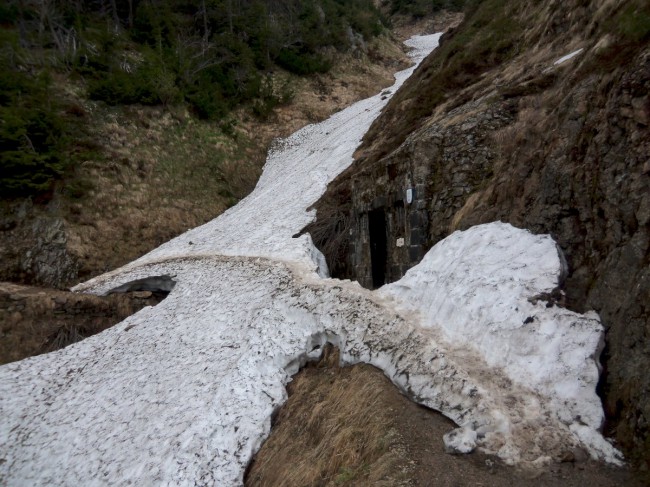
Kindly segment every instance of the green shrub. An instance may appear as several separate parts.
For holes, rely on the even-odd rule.
[[[67,180],[65,185],[64,190],[65,195],[72,199],[80,199],[84,198],[87,194],[95,188],[94,184],[90,180],[86,179],[82,179],[77,177]]]
[[[616,30],[627,40],[634,42],[641,42],[650,39],[650,7],[647,3],[643,8],[635,5],[630,5],[623,9],[615,18]]]
[[[638,62],[638,55],[646,47],[650,37],[650,4],[645,0],[628,0],[620,10],[606,20],[603,26],[605,30],[611,34],[615,40],[609,45],[598,50],[593,58],[589,58],[580,67],[580,76],[586,76],[596,73],[608,73],[628,64]]]
[[[64,155],[63,151],[67,144],[67,124],[60,112],[60,107],[53,102],[48,91],[50,80],[44,76],[34,77],[18,71],[3,60],[0,72],[0,195],[4,198],[11,198],[36,194],[50,188],[53,181],[61,175],[67,166],[67,159]]]
[[[325,73],[331,69],[331,61],[316,53],[311,53],[299,48],[282,48],[275,61],[278,65],[290,72],[300,75],[306,75],[316,73]]]
[[[372,0],[289,0],[285,2],[212,0],[140,0],[135,2],[116,2],[116,11],[106,8],[102,2],[52,2],[48,14],[57,23],[50,26],[29,1],[22,10],[9,6],[0,7],[0,24],[22,25],[20,41],[38,47],[40,54],[67,70],[71,68],[86,81],[89,97],[112,105],[137,103],[170,105],[183,101],[189,104],[193,112],[204,118],[220,118],[235,106],[250,105],[258,116],[266,117],[278,102],[263,93],[262,78],[278,66],[298,75],[327,72],[332,62],[322,54],[330,46],[342,51],[354,44],[359,34],[368,39],[383,31],[382,16]],[[14,32],[17,46],[17,28],[1,29]]]
[[[223,134],[236,139],[237,135],[236,131],[237,121],[235,118],[226,118],[220,123],[219,127]]]
[[[157,104],[159,101],[148,81],[140,77],[118,70],[114,70],[99,78],[88,80],[88,95],[91,99],[103,101],[111,105],[140,103],[145,104]]]
[[[100,100],[112,105],[140,103],[146,105],[169,105],[182,100],[182,94],[177,82],[177,75],[167,65],[164,51],[162,55],[156,51],[144,47],[141,51],[142,61],[130,62],[132,72],[126,72],[119,65],[107,66],[100,61],[90,57],[83,72],[87,75],[88,96],[92,99]]]
[[[14,25],[18,19],[18,10],[16,4],[6,4],[3,2],[0,6],[0,25]]]
[[[135,42],[153,47],[170,47],[175,44],[177,31],[175,25],[175,17],[168,2],[155,2],[150,0],[144,1],[138,6],[132,26],[129,31],[131,37]]]
[[[198,85],[185,96],[193,111],[199,118],[215,120],[224,117],[229,111],[229,106],[223,97],[218,86]]]

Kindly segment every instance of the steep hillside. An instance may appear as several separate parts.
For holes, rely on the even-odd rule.
[[[601,392],[608,419],[606,428],[633,461],[645,469],[650,465],[650,377],[645,372],[650,364],[650,166],[650,100],[650,8],[646,2],[634,0],[525,2],[487,0],[475,3],[461,26],[443,37],[441,48],[430,57],[393,99],[365,137],[354,165],[334,182],[317,206],[317,222],[308,228],[325,253],[335,276],[353,278],[372,288],[397,279],[421,259],[427,249],[453,231],[498,219],[537,233],[550,233],[558,242],[567,258],[568,272],[563,289],[541,299],[580,310],[594,309],[599,312],[607,329]]]
[[[276,137],[285,136],[393,83],[393,73],[407,61],[401,46],[384,26],[387,22],[370,1],[353,2],[346,8],[334,0],[279,3],[262,1],[236,3],[165,0],[154,10],[150,1],[128,2],[117,1],[105,8],[97,2],[11,2],[0,10],[0,121],[0,280],[62,288],[126,263],[176,235],[212,219],[250,192],[256,183],[270,143]],[[224,24],[224,11],[231,19]]]

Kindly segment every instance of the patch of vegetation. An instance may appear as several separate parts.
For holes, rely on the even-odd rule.
[[[86,196],[89,192],[93,190],[95,186],[89,179],[76,177],[78,178],[72,178],[67,181],[64,190],[65,195],[69,197],[70,199],[75,200],[81,199]]]
[[[419,83],[404,86],[392,99],[387,109],[387,115],[396,110],[400,110],[401,122],[395,126],[390,139],[383,144],[381,152],[373,157],[381,157],[395,148],[416,128],[421,120],[431,114],[436,107],[445,100],[446,94],[460,89],[472,83],[483,73],[515,56],[519,52],[524,26],[518,21],[516,13],[517,3],[498,0],[471,0],[466,3],[466,18],[459,27],[443,37],[440,47],[420,67]],[[375,123],[363,139],[367,141],[376,138],[381,127]],[[408,106],[408,109],[396,108]]]
[[[330,70],[332,64],[330,60],[320,54],[307,52],[301,47],[291,47],[281,49],[276,60],[277,64],[290,72],[301,75],[305,75],[315,73],[324,73]]]
[[[640,50],[646,47],[650,37],[650,4],[643,0],[630,0],[604,23],[604,30],[610,33],[615,41],[611,42],[609,46],[597,52],[595,56],[582,66],[579,75],[586,76],[595,73],[609,72],[634,61]]]
[[[336,485],[398,485],[395,473],[400,470],[406,455],[401,454],[404,450],[396,448],[400,443],[400,438],[394,427],[395,414],[392,409],[395,399],[406,401],[380,372],[368,365],[356,366],[352,368],[338,368],[340,351],[326,344],[322,358],[318,364],[310,364],[294,378],[289,388],[289,400],[279,411],[270,436],[256,456],[246,474],[244,486],[289,485],[295,486]],[[375,405],[374,414],[368,414],[368,405]]]
[[[518,42],[523,31],[523,27],[517,20],[507,2],[496,0],[485,0],[474,4],[468,13],[468,20],[442,44],[428,67],[430,71],[436,72],[429,75],[432,82],[431,101],[427,103],[429,110],[443,98],[443,93],[450,89],[464,87],[483,72],[510,59],[518,50]]]
[[[650,38],[650,5],[646,2],[637,3],[633,1],[632,4],[628,5],[623,9],[614,17],[612,26],[617,33],[625,39],[629,41],[638,43],[646,41]]]
[[[5,198],[33,195],[50,189],[54,180],[64,172],[68,164],[64,152],[69,142],[70,124],[61,113],[61,107],[51,95],[49,90],[51,81],[46,73],[31,74],[20,70],[5,54],[0,59],[0,194]]]
[[[363,476],[367,476],[369,469],[368,465],[364,464],[357,468],[345,466],[340,468],[339,473],[336,477],[335,480],[336,485],[342,485],[357,481]]]
[[[155,161],[155,172],[164,182],[165,194],[172,198],[181,199],[190,195],[193,201],[205,205],[219,201],[221,196],[227,206],[231,206],[251,191],[259,176],[260,166],[258,162],[252,161],[249,152],[253,144],[246,136],[236,129],[236,124],[232,118],[223,124],[226,130],[219,130],[212,124],[188,118],[161,128],[153,141],[147,141],[147,129],[137,128],[135,135],[143,141],[141,146],[133,150],[133,156],[144,158],[150,155]],[[187,144],[188,139],[193,144]]]
[[[504,86],[499,88],[498,91],[502,99],[516,98],[538,94],[549,88],[557,80],[557,74],[553,72],[548,72],[534,78],[521,84],[510,86]]]
[[[294,93],[288,81],[278,84],[271,75],[267,75],[262,81],[259,92],[259,96],[253,103],[253,112],[259,119],[266,120],[271,115],[276,107],[287,103],[293,99]],[[227,128],[224,133],[228,134]]]
[[[0,86],[2,168],[1,197],[25,196],[48,190],[55,179],[68,172],[74,173],[74,159],[68,135],[75,119],[51,94],[50,78],[73,77],[86,88],[88,98],[112,105],[187,105],[197,118],[217,121],[228,131],[234,108],[245,106],[261,119],[269,118],[276,107],[292,100],[291,87],[270,74],[283,70],[302,76],[328,71],[337,52],[348,50],[381,33],[386,22],[372,0],[290,0],[286,2],[259,0],[236,2],[229,0],[139,0],[29,2],[9,0],[0,7],[0,40],[3,45]],[[68,190],[69,194],[80,195],[82,186]]]
[[[331,49],[342,51],[354,46],[358,39],[367,39],[379,35],[384,29],[381,14],[371,0],[294,0],[280,3],[263,0],[236,2],[229,0],[143,0],[138,2],[115,0],[107,8],[93,1],[59,2],[48,7],[35,4],[24,5],[13,0],[0,13],[5,22],[19,28],[21,45],[32,45],[52,50],[59,62],[87,79],[89,97],[112,105],[140,103],[145,105],[170,104],[185,101],[193,107],[195,113],[202,118],[219,119],[234,107],[255,101],[264,94],[263,81],[268,70],[278,66],[299,75],[327,72],[331,67]]]

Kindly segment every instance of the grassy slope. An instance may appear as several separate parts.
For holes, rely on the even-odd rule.
[[[289,399],[276,416],[271,434],[248,469],[244,485],[252,487],[359,486],[434,486],[438,487],[477,486],[508,487],[514,485],[524,487],[551,487],[560,485],[568,487],[609,487],[614,486],[639,487],[645,485],[643,479],[624,470],[615,470],[588,461],[582,452],[567,452],[565,463],[553,466],[542,472],[524,472],[518,471],[480,453],[456,456],[445,453],[441,437],[455,425],[439,413],[417,405],[404,396],[378,369],[368,365],[338,367],[338,351],[328,349],[319,363],[306,366],[288,386]]]
[[[581,73],[586,76],[589,70],[605,72],[632,60],[647,41],[650,28],[650,5],[642,0],[616,1],[603,2],[593,18],[584,16],[585,10],[578,1],[558,5],[537,0],[525,3],[513,1],[485,0],[474,4],[468,11],[464,22],[456,29],[443,37],[440,47],[419,68],[411,80],[393,97],[380,118],[370,128],[358,153],[358,160],[368,159],[369,164],[394,150],[437,109],[448,110],[467,101],[469,96],[476,96],[476,86],[481,84],[481,76],[491,70],[503,69],[508,61],[521,59],[524,64],[531,51],[559,48],[558,44],[572,38],[587,41],[597,36],[611,35],[610,47],[603,49],[599,58]],[[512,78],[525,77],[525,72],[514,72]],[[383,131],[384,126],[394,127],[391,131]],[[569,12],[575,13],[567,18]],[[509,73],[503,73],[506,79]]]

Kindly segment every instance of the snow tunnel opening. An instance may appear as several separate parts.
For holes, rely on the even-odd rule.
[[[38,349],[25,349],[20,358],[56,351],[109,329],[146,307],[157,306],[167,297],[176,284],[170,275],[162,275],[128,282],[111,290],[102,296],[97,296],[74,293],[63,293],[54,299],[54,316],[37,320],[46,322],[48,326],[40,326],[39,333],[44,336]],[[37,314],[34,319],[42,317]]]
[[[378,288],[382,286],[386,283],[386,270],[388,254],[387,250],[387,231],[386,216],[384,208],[378,208],[368,213],[369,236],[372,280],[373,288]]]
[[[176,283],[170,275],[162,275],[160,276],[153,276],[128,282],[122,285],[108,291],[107,295],[115,294],[139,292],[148,292],[158,299],[158,303],[166,298],[175,287]]]
[[[121,322],[145,307],[156,306],[164,300],[174,288],[176,283],[169,274],[149,277],[128,282],[107,292],[104,296],[76,297],[74,301],[70,300],[70,311],[64,310],[62,321],[49,333],[41,347],[41,353],[58,350],[97,334]],[[85,299],[89,301],[76,304],[79,299]],[[126,327],[127,331],[132,327]]]
[[[269,435],[247,465],[244,477],[244,486],[283,485],[286,478],[301,478],[303,486],[324,481],[335,484],[342,472],[356,470],[360,464],[368,472],[378,471],[396,459],[396,452],[403,452],[405,463],[412,459],[400,443],[407,438],[412,451],[427,452],[429,456],[447,464],[460,460],[431,447],[433,442],[442,440],[443,435],[458,426],[439,412],[416,403],[389,379],[382,370],[368,363],[347,364],[340,361],[341,348],[328,341],[321,346],[322,355],[306,362],[287,385],[287,401],[274,412]],[[485,462],[482,452],[476,452]],[[305,464],[311,467],[305,471]]]

